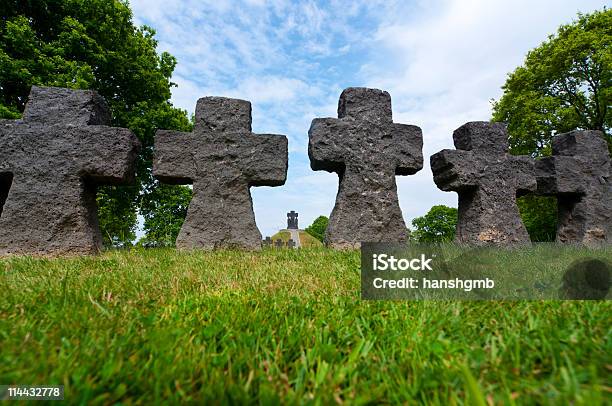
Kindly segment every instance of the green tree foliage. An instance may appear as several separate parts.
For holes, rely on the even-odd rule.
[[[329,221],[328,217],[324,216],[319,216],[314,220],[312,224],[305,229],[306,232],[316,238],[323,243],[325,234]]]
[[[143,213],[145,229],[148,230],[146,236],[139,241],[139,244],[146,246],[174,246],[177,237],[185,218],[192,195],[191,189],[185,186],[177,185],[166,185],[156,183],[146,194],[147,198],[142,200],[141,211]]]
[[[557,225],[557,199],[554,197],[528,195],[517,198],[517,203],[522,220],[532,241],[537,242],[550,242],[555,241]]]
[[[411,234],[411,239],[417,242],[432,243],[436,243],[449,242],[453,240],[455,236],[458,212],[456,208],[452,208],[444,205],[434,205],[425,216],[415,218],[412,222],[414,229]]]
[[[522,220],[529,234],[531,240],[535,242],[547,242],[554,241],[556,236],[557,220],[557,203],[555,198],[532,195],[528,195],[519,198],[517,201]]]
[[[555,134],[577,129],[602,130],[611,144],[612,114],[612,22],[612,10],[604,10],[580,16],[574,23],[562,26],[542,44],[528,53],[524,64],[511,73],[503,87],[504,93],[500,100],[494,103],[493,121],[508,122],[511,151],[517,154],[530,154],[536,156],[549,155],[551,138]]]
[[[0,118],[18,118],[23,111],[31,85],[39,85],[95,89],[107,99],[113,114],[113,125],[130,128],[143,143],[143,151],[138,162],[137,185],[132,187],[102,187],[98,196],[100,223],[106,243],[125,244],[133,241],[136,222],[136,211],[143,189],[150,193],[156,186],[150,173],[154,132],[156,128],[186,130],[191,127],[186,112],[175,108],[169,103],[172,73],[177,60],[166,51],[158,55],[154,29],[145,26],[138,28],[133,25],[131,12],[126,1],[108,0],[3,0],[0,5]],[[166,192],[184,194],[175,188],[167,188]]]
[[[189,203],[191,195],[191,189],[183,186],[173,185],[163,185],[154,179],[151,172],[151,166],[153,151],[153,146],[152,142],[142,150],[141,167],[138,172],[141,179],[141,190],[138,199],[139,212],[144,218],[144,227],[145,235],[142,242],[149,246],[164,246],[173,245],[186,215],[186,209]],[[133,116],[129,123],[129,127],[141,133],[148,134],[154,134],[155,130],[159,128],[186,131],[192,131],[193,123],[187,120],[185,111],[171,107],[168,103],[149,105],[146,101],[139,104],[142,113]]]
[[[524,64],[511,73],[503,87],[503,97],[493,105],[493,121],[507,122],[511,152],[515,154],[527,154],[535,157],[551,155],[551,140],[553,135],[577,129],[602,130],[612,152],[612,32],[612,10],[605,9],[591,14],[579,15],[575,22],[559,27],[557,33],[528,53]],[[519,210],[532,240],[537,241],[553,241],[556,231],[556,198],[525,196],[518,199]]]

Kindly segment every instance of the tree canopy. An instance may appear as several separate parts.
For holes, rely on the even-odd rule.
[[[323,243],[325,234],[329,221],[328,217],[324,216],[319,216],[314,220],[312,224],[305,229],[306,232],[316,238]]]
[[[509,75],[503,87],[503,96],[493,104],[493,120],[507,122],[512,152],[518,154],[530,154],[534,156],[550,155],[551,136],[576,129],[600,130],[604,133],[610,145],[612,145],[612,35],[612,10],[605,9],[591,14],[579,14],[577,20],[570,24],[560,26],[556,34],[552,35],[539,46],[528,53],[524,63]]]
[[[137,185],[130,187],[101,187],[98,196],[100,224],[106,243],[129,244],[135,237],[137,207],[151,198],[159,198],[158,185],[150,174],[154,133],[157,128],[187,131],[192,127],[186,112],[173,107],[169,101],[173,84],[170,80],[177,61],[167,52],[158,53],[154,30],[146,26],[135,28],[127,1],[110,0],[4,0],[0,7],[0,118],[18,118],[23,111],[31,85],[54,86],[97,90],[108,102],[112,112],[114,126],[130,128],[138,137],[143,145],[137,168]],[[162,189],[165,193],[185,197],[185,187],[175,186]],[[143,215],[147,218],[155,218],[157,205],[144,204]]]
[[[442,205],[434,205],[424,216],[415,218],[412,222],[414,229],[411,233],[411,239],[424,243],[436,243],[449,242],[453,240],[455,235],[458,213],[457,209]]]
[[[160,184],[155,184],[146,194],[142,201],[140,210],[144,218],[144,227],[147,233],[138,243],[147,246],[174,246],[177,237],[183,224],[192,195],[192,190],[186,187]]]

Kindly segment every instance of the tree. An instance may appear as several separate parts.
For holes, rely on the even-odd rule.
[[[142,242],[150,246],[163,246],[174,245],[176,237],[185,218],[187,208],[191,198],[191,191],[188,187],[176,185],[163,185],[152,177],[151,166],[153,152],[153,147],[152,143],[143,149],[141,162],[144,166],[139,172],[141,180],[141,190],[137,201],[139,210],[144,219],[144,227],[145,235]],[[170,107],[167,103],[156,106],[150,106],[143,102],[141,106],[141,113],[132,117],[129,124],[130,128],[135,129],[140,133],[153,134],[157,128],[191,131],[193,126],[193,121],[188,121],[184,111]]]
[[[547,242],[554,241],[556,237],[557,221],[557,204],[556,199],[552,198],[533,195],[528,195],[518,198],[517,201],[522,220],[529,234],[531,240],[535,242]]]
[[[316,238],[323,243],[326,230],[328,225],[329,219],[325,216],[320,216],[314,220],[312,224],[305,229],[306,232]]]
[[[528,53],[524,64],[511,73],[503,87],[503,97],[493,105],[493,121],[507,122],[510,139],[510,146],[513,153],[537,156],[549,155],[551,139],[554,134],[580,129],[601,130],[611,144],[612,111],[609,107],[612,103],[612,10],[604,10],[585,15],[579,14],[578,20],[571,24],[563,25],[541,45]]]
[[[147,234],[138,243],[147,246],[174,246],[175,242],[185,218],[192,195],[191,189],[185,186],[177,185],[171,185],[157,184],[146,194],[147,198],[143,200],[141,207],[144,219],[144,224]]]
[[[551,155],[551,140],[554,135],[576,129],[602,130],[612,153],[612,45],[612,10],[602,9],[591,14],[579,15],[575,22],[560,26],[557,33],[527,54],[524,64],[511,73],[503,87],[504,92],[500,100],[493,103],[493,121],[507,122],[508,126],[510,149],[512,154],[526,154],[535,157]],[[555,198],[536,196],[525,196],[518,199],[519,210],[532,241],[553,241],[556,231],[556,217],[557,207]]]
[[[166,51],[158,55],[154,29],[145,26],[138,28],[133,25],[131,12],[126,1],[112,0],[4,0],[0,6],[0,118],[18,118],[23,111],[31,85],[38,85],[96,89],[107,100],[113,115],[113,126],[130,128],[139,138],[143,146],[137,167],[137,185],[130,187],[101,187],[98,196],[100,224],[106,244],[128,244],[135,238],[136,212],[143,188],[150,191],[155,185],[150,172],[154,132],[156,128],[187,130],[191,127],[186,112],[175,108],[169,102],[172,84],[170,79],[177,60]],[[178,189],[168,188],[165,192],[182,194]]]
[[[414,229],[411,234],[411,239],[418,242],[425,243],[436,243],[449,242],[454,239],[456,229],[458,212],[456,208],[452,208],[444,205],[434,205],[425,216],[415,218],[412,222]]]

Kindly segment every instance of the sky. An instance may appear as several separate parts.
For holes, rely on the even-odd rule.
[[[451,132],[466,122],[491,119],[492,100],[500,98],[507,74],[522,64],[527,52],[541,43],[562,24],[574,21],[578,12],[587,13],[602,8],[607,2],[586,0],[567,1],[559,0],[405,0],[299,1],[277,0],[130,0],[136,25],[149,25],[157,31],[158,52],[168,51],[179,60],[171,80],[178,85],[172,91],[172,104],[193,114],[198,97],[221,96],[248,100],[252,103],[254,132],[283,134],[289,138],[289,169],[285,186],[251,188],[256,221],[264,237],[286,227],[286,213],[291,210],[298,211],[300,228],[305,228],[319,215],[329,216],[334,205],[338,182],[337,174],[311,170],[307,153],[308,131],[312,118],[337,116],[338,97],[343,89],[349,87],[371,87],[387,91],[391,94],[394,122],[416,125],[422,128],[424,143],[424,168],[415,175],[396,177],[400,205],[407,225],[438,203],[457,207],[457,193],[440,191],[434,185],[428,157],[444,148],[453,148]]]

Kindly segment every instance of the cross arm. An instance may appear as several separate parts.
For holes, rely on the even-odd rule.
[[[446,149],[439,152],[431,156],[430,161],[431,169],[434,176],[434,181],[439,188],[444,191],[457,191],[475,188],[479,186],[477,162],[471,151],[459,150],[450,150]]]
[[[392,156],[397,157],[396,175],[410,175],[415,173],[423,168],[423,156],[422,152],[423,144],[422,130],[417,126],[402,124],[393,124],[393,134],[391,146],[395,149]]]
[[[246,153],[241,160],[244,169],[243,170],[249,182],[249,186],[279,186],[284,184],[286,180],[288,165],[288,138],[282,135],[266,134],[255,134],[247,137],[248,141],[248,147]]]
[[[554,156],[542,158],[537,160],[535,165],[537,182],[537,193],[543,195],[570,194],[582,194],[586,192],[584,178],[581,172],[580,164],[576,158],[569,156]]]
[[[349,126],[341,120],[330,118],[317,118],[312,121],[308,134],[309,136],[308,153],[312,170],[324,170],[330,172],[335,172],[340,174],[344,172],[346,155],[341,143],[346,142],[344,134],[346,134]]]
[[[80,173],[84,176],[97,183],[112,184],[128,183],[134,181],[134,164],[140,147],[140,143],[134,134],[129,129],[104,126],[85,126],[68,129],[65,134],[68,138],[63,145],[72,145],[66,151],[65,159],[69,155],[74,162],[80,162]],[[64,147],[53,148],[59,154],[63,154]]]
[[[536,174],[535,161],[532,157],[524,155],[516,156],[509,155],[510,157],[510,166],[509,170],[516,181],[516,189],[518,195],[523,195],[530,192],[536,191],[537,187]]]
[[[153,162],[153,175],[162,182],[170,184],[192,184],[197,174],[197,165],[194,154],[198,149],[198,141],[193,133],[189,133],[166,130],[157,130],[155,138],[155,144]]]

